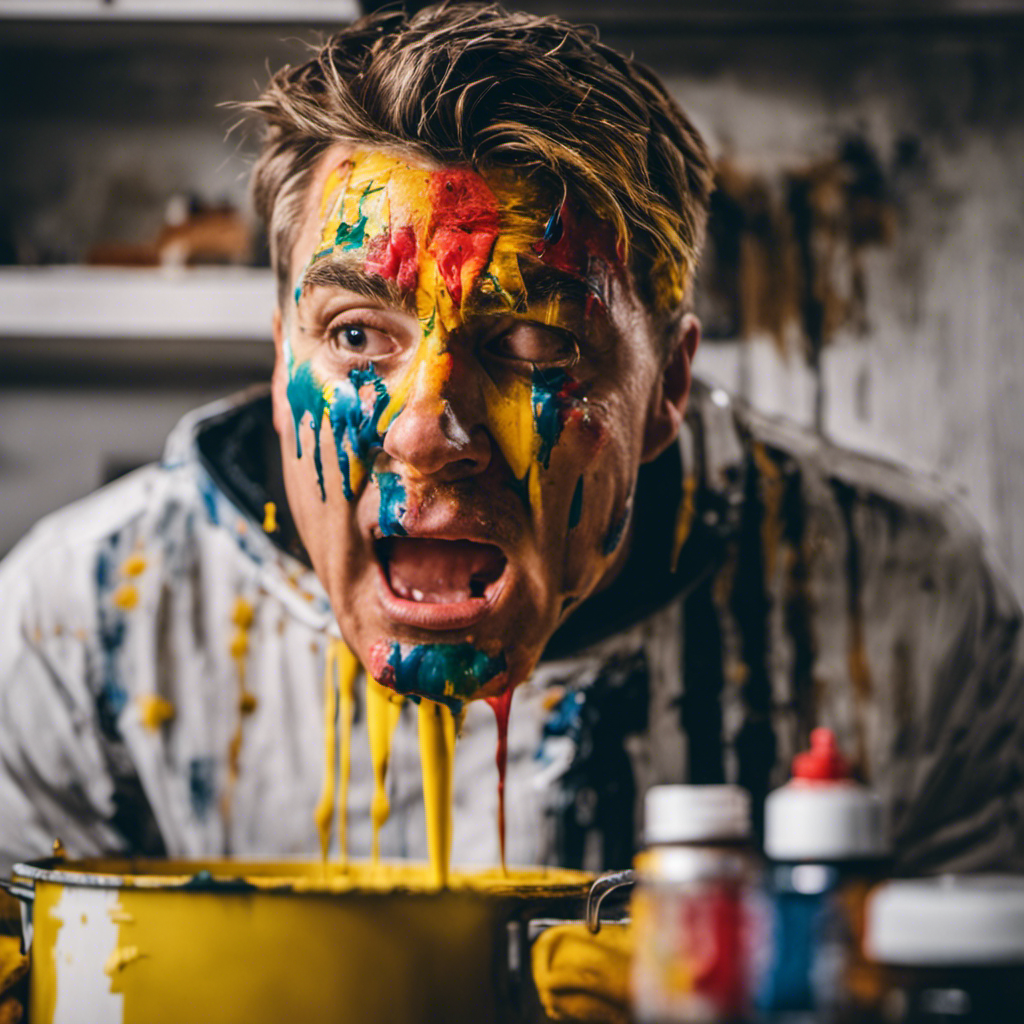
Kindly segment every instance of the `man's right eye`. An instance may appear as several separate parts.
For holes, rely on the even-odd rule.
[[[383,331],[365,324],[344,324],[331,328],[327,333],[332,348],[342,353],[350,353],[369,358],[381,357],[391,354],[395,349],[395,343],[391,337]]]

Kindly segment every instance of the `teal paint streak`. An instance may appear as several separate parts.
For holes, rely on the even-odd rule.
[[[342,478],[344,493],[349,500],[354,499],[349,452],[359,461],[367,473],[381,444],[382,436],[379,430],[379,421],[390,401],[386,386],[371,364],[351,370],[347,379],[337,384],[329,414]],[[369,385],[374,397],[368,407],[360,391]],[[347,440],[348,448],[343,444]]]
[[[403,694],[415,693],[427,698],[461,706],[461,702],[472,696],[491,680],[508,670],[504,653],[494,658],[468,643],[456,644],[424,644],[413,646],[403,655],[401,645],[393,642],[379,682]]]
[[[405,536],[406,532],[401,520],[406,511],[406,492],[398,474],[389,472],[376,473],[376,477],[380,498],[378,525],[383,536]]]
[[[336,383],[334,396],[329,405],[324,396],[324,385],[317,377],[309,362],[305,361],[291,368],[287,394],[295,425],[297,459],[302,457],[300,427],[305,416],[310,416],[315,438],[314,457],[321,497],[326,500],[320,449],[320,430],[324,414],[328,413],[341,473],[344,493],[350,501],[355,497],[351,482],[350,451],[367,473],[381,443],[379,421],[390,401],[385,385],[372,365],[356,368],[347,377]],[[373,391],[368,407],[360,391],[368,385]]]
[[[532,405],[534,413],[534,426],[539,439],[537,459],[544,468],[548,468],[552,449],[560,437],[564,418],[563,411],[566,397],[565,388],[570,379],[566,373],[559,368],[542,369],[534,367],[532,377]]]
[[[301,459],[302,455],[300,428],[304,416],[309,415],[314,434],[314,461],[322,500],[326,499],[320,450],[320,430],[327,404],[324,398],[322,385],[317,379],[308,361],[292,368],[287,388],[287,397],[292,410],[296,437],[296,457]]]
[[[335,246],[341,246],[343,250],[352,250],[362,247],[365,241],[365,230],[368,218],[363,214],[352,226],[342,222],[337,229],[335,240]]]
[[[570,530],[576,527],[580,522],[582,515],[583,487],[583,477],[580,476],[576,485],[571,502],[569,513],[568,526]]]

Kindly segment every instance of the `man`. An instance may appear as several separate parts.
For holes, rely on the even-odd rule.
[[[162,462],[45,521],[8,559],[0,574],[0,847],[4,863],[46,853],[57,835],[72,855],[126,851],[175,856],[312,854],[324,756],[321,684],[329,642],[340,635],[373,675],[392,690],[466,710],[455,764],[455,860],[497,860],[495,726],[482,699],[515,690],[508,741],[508,859],[613,867],[627,864],[637,841],[637,799],[652,782],[738,780],[761,802],[815,724],[833,726],[861,772],[886,797],[897,854],[906,868],[1022,866],[1022,674],[1018,607],[984,561],[976,534],[941,495],[896,471],[759,418],[689,378],[700,329],[688,308],[713,174],[696,130],[648,72],[565,23],[469,5],[374,15],[335,35],[308,65],[281,70],[251,107],[268,126],[253,180],[279,282],[273,386],[192,415],[171,439]],[[406,703],[391,746],[390,817],[380,837],[384,856],[425,855],[416,719]],[[357,690],[347,842],[353,856],[370,850],[371,759]]]

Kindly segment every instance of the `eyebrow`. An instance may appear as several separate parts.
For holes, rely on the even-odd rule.
[[[415,313],[415,296],[413,292],[404,293],[395,281],[376,274],[367,274],[356,260],[334,259],[320,259],[308,267],[301,280],[301,290],[317,286],[338,288],[377,302],[410,312]]]
[[[520,270],[529,300],[533,302],[555,298],[580,305],[585,305],[588,298],[594,295],[593,287],[587,282],[565,272],[552,268],[538,260],[520,257]]]

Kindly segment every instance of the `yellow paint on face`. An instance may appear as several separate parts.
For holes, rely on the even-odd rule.
[[[538,262],[553,200],[526,177],[499,170],[482,176],[462,167],[427,172],[382,153],[361,151],[328,174],[320,200],[322,230],[310,266],[325,257],[351,263],[368,273],[392,279],[411,300],[422,332],[398,380],[388,381],[389,402],[377,425],[383,436],[415,392],[440,417],[453,366],[447,347],[452,334],[476,316],[513,314],[552,326],[566,326],[568,316],[557,296],[531,302],[520,267],[523,256]],[[538,439],[534,426],[530,382],[525,375],[506,373],[498,380],[481,374],[488,428],[516,478],[528,485],[531,503],[540,502]],[[329,405],[334,389],[326,385],[323,394]]]

